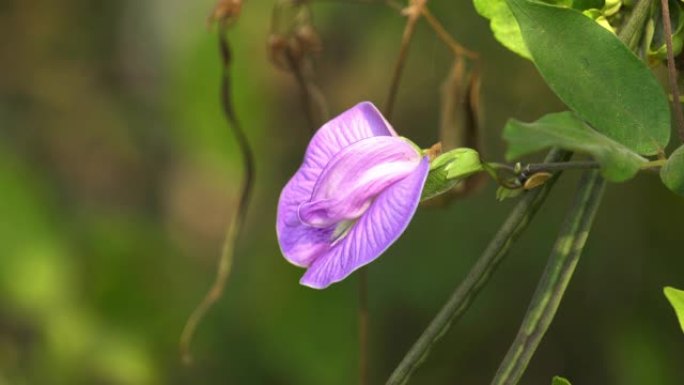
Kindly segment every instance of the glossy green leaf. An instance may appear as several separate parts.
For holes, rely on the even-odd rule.
[[[681,146],[671,154],[666,164],[661,168],[660,175],[662,181],[670,190],[680,195],[684,196],[684,146]]]
[[[523,40],[518,24],[505,0],[474,0],[473,2],[476,10],[480,15],[490,20],[490,27],[496,39],[504,46],[524,58],[531,59],[531,56]]]
[[[457,179],[448,179],[447,176],[448,171],[443,166],[429,171],[421,196],[421,201],[425,201],[447,192],[456,186],[461,181]]]
[[[680,324],[681,329],[684,333],[684,291],[676,289],[672,287],[665,287],[663,291],[666,297],[674,309]]]
[[[597,130],[642,155],[654,155],[665,147],[670,138],[670,115],[666,94],[651,72],[615,35],[576,10],[525,0],[507,0],[511,10],[520,27],[523,38],[539,71],[551,89],[573,110]]]
[[[552,380],[552,385],[571,385],[571,383],[566,379],[562,377],[558,376],[554,376]]]
[[[523,188],[514,189],[508,188],[501,186],[499,186],[496,191],[496,199],[499,201],[503,201],[507,199],[510,199],[515,198],[519,196],[524,192]]]
[[[570,112],[562,112],[547,115],[532,123],[526,123],[511,119],[504,128],[503,137],[509,144],[506,155],[509,160],[550,147],[559,147],[564,149],[588,154],[601,164],[602,174],[607,180],[615,182],[623,181],[633,177],[647,160],[643,158],[626,147],[591,128],[574,114]]]

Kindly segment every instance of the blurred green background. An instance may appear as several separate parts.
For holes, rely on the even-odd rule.
[[[356,384],[357,375],[356,275],[322,292],[297,285],[303,271],[288,264],[280,255],[273,226],[279,191],[299,165],[309,134],[294,79],[270,64],[265,50],[273,1],[248,1],[229,35],[234,49],[235,105],[257,157],[256,193],[237,247],[234,268],[225,295],[200,326],[193,347],[195,364],[188,368],[179,364],[178,341],[184,321],[211,284],[227,218],[235,208],[241,175],[240,157],[217,100],[220,74],[216,35],[204,25],[214,0],[29,1],[9,0],[0,3],[0,320],[0,384]],[[684,337],[661,291],[664,285],[684,288],[684,202],[663,188],[655,175],[641,175],[632,182],[610,186],[581,262],[555,320],[522,382],[545,385],[557,373],[577,384],[684,384]],[[421,209],[399,242],[370,267],[371,383],[382,383],[471,266],[514,202],[496,203],[492,184],[477,194],[443,209]],[[577,174],[567,173],[540,214],[466,314],[439,343],[411,381],[415,384],[488,384],[515,335],[573,191]],[[312,7],[325,49],[316,59],[318,80],[334,115],[364,99],[383,105],[405,20],[397,12],[380,5],[319,2]],[[543,83],[532,65],[500,47],[469,2],[433,1],[429,7],[460,42],[483,55],[484,152],[491,158],[502,160],[501,128],[507,118],[532,119],[564,108]],[[397,130],[426,148],[437,140],[440,85],[451,66],[451,56],[424,22],[418,24],[392,121]]]

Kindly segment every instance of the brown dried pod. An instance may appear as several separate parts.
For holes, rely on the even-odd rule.
[[[222,23],[234,22],[239,16],[241,11],[242,4],[242,0],[218,0],[207,19],[208,24],[210,25],[217,22]]]
[[[539,172],[532,175],[525,181],[523,186],[525,190],[530,190],[540,186],[546,183],[552,176],[552,174],[548,172]]]
[[[287,39],[283,36],[278,34],[270,34],[267,40],[267,52],[269,60],[278,68],[285,70],[290,70],[289,61],[287,57],[288,53],[288,43]]]
[[[318,33],[316,29],[310,24],[304,24],[298,26],[295,31],[294,34],[295,39],[300,43],[300,46],[305,53],[317,53],[322,51],[322,42]]]

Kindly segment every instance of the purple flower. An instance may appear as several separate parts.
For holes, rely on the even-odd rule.
[[[397,134],[372,103],[363,102],[344,112],[321,127],[313,137],[307,149],[302,165],[282,191],[279,202],[276,229],[281,250],[286,259],[293,264],[307,269],[299,283],[313,288],[322,289],[345,278],[355,270],[369,263],[381,255],[404,231],[416,210],[429,169],[429,162],[415,145]]]

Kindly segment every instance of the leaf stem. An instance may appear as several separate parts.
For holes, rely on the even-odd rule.
[[[514,208],[463,281],[459,284],[445,304],[394,370],[385,384],[394,385],[404,384],[425,358],[429,350],[448,330],[453,321],[460,317],[467,309],[480,290],[488,281],[493,272],[506,255],[518,236],[523,232],[545,200],[558,175],[540,188],[526,192]],[[563,150],[552,149],[546,159],[547,162],[556,162],[570,159],[571,153]]]
[[[664,166],[667,162],[667,159],[657,159],[643,164],[640,168],[641,170],[645,170]]]
[[[554,172],[566,170],[588,170],[600,168],[600,164],[595,161],[571,161],[569,162],[530,163],[525,165],[515,165],[493,162],[487,162],[486,165],[496,170],[505,170],[514,174],[528,174],[528,175],[540,172]],[[642,170],[646,170],[664,166],[668,159],[658,159],[643,163],[640,168]]]
[[[600,163],[593,161],[575,161],[573,162],[563,162],[541,163],[532,163],[528,164],[521,169],[521,173],[532,174],[539,172],[554,172],[563,170],[578,169],[576,170],[597,169],[600,167]]]
[[[583,250],[596,213],[600,204],[605,185],[605,182],[598,171],[588,171],[583,176],[579,183],[574,203],[570,208],[550,256],[547,265],[516,337],[500,366],[491,385],[514,385],[518,383],[541,340],[551,323],[554,317]]]

